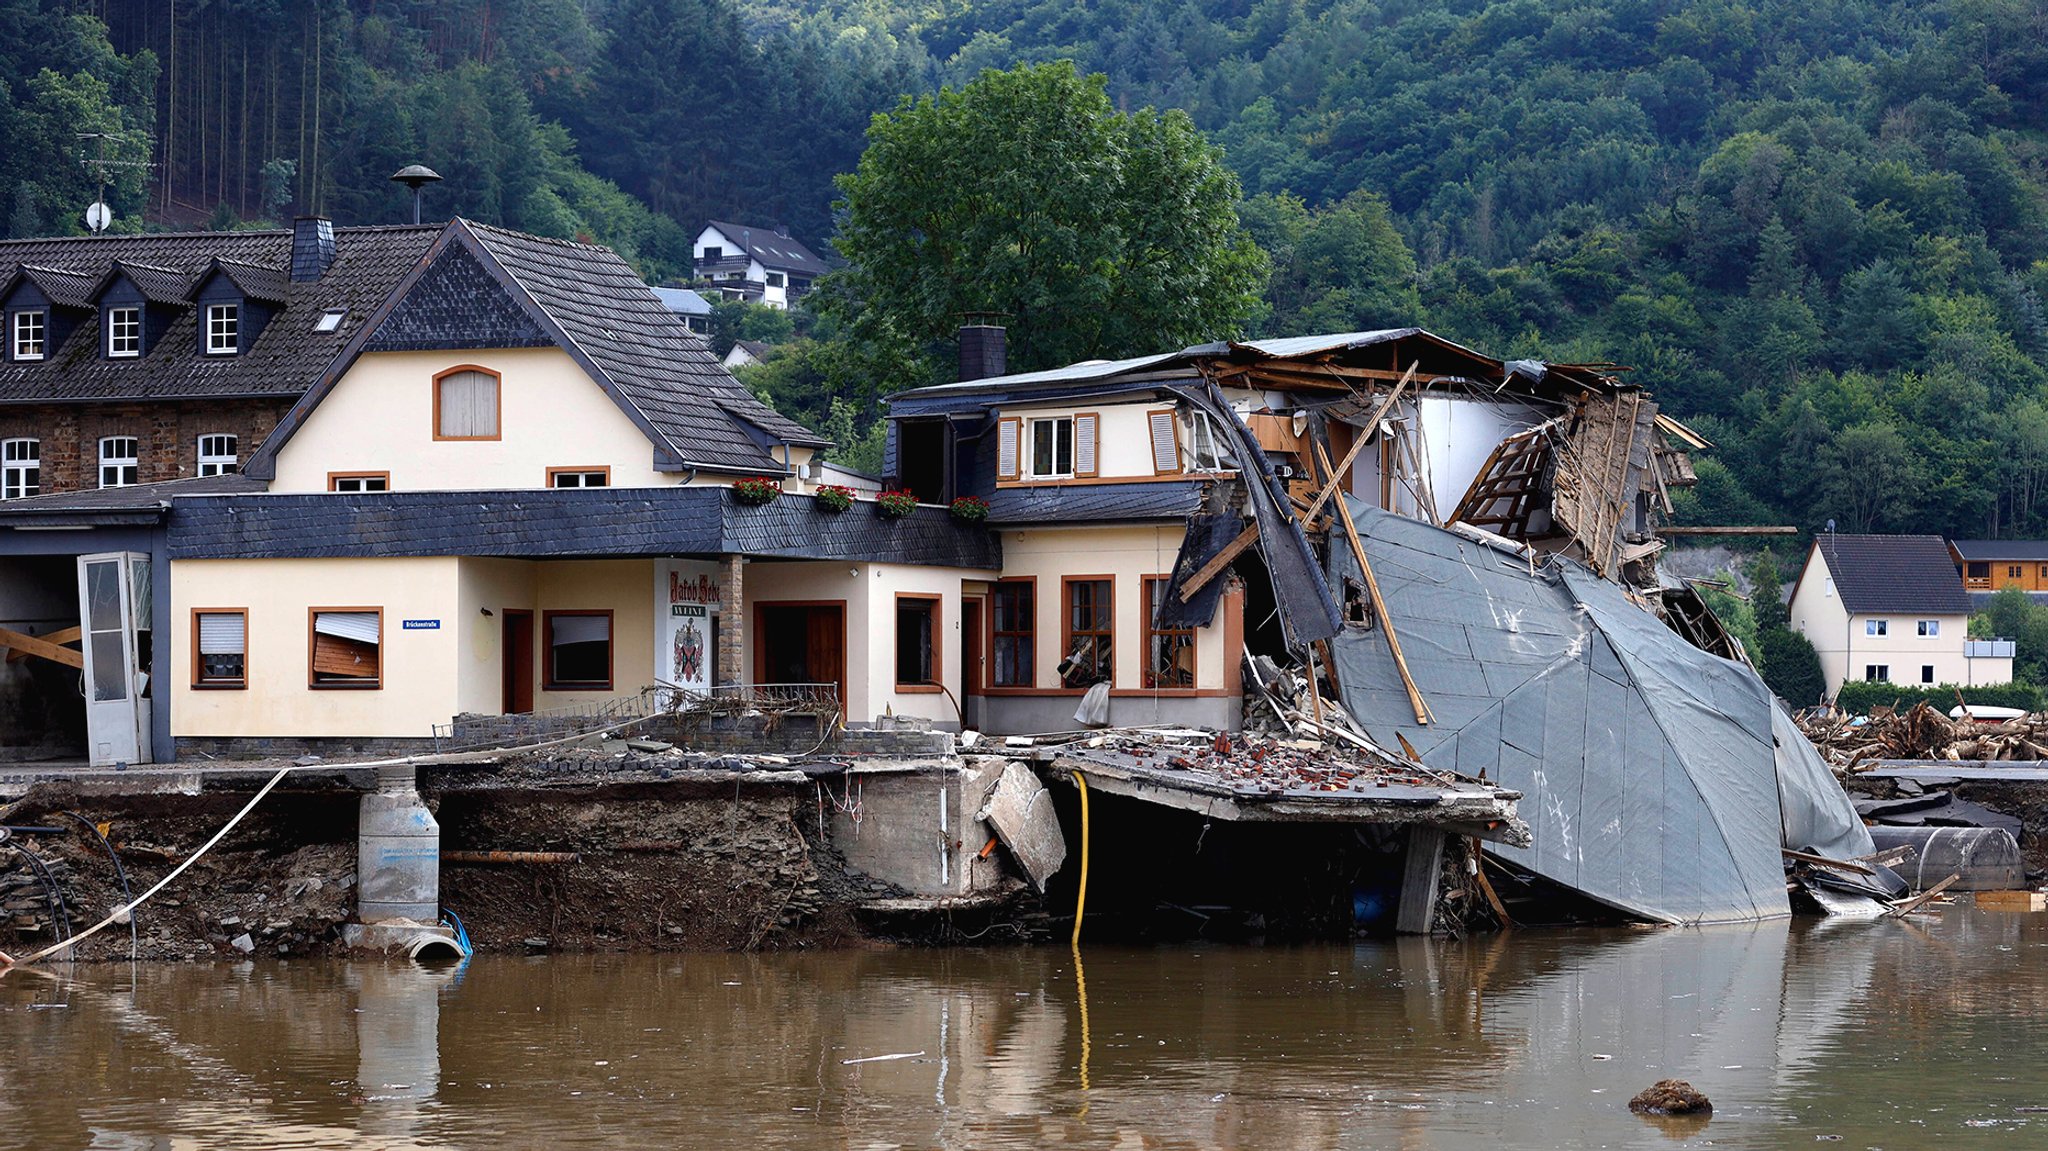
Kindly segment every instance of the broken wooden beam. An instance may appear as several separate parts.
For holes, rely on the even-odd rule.
[[[60,646],[45,638],[36,637],[0,627],[0,646],[29,656],[42,658],[83,671],[84,659],[82,652]]]
[[[1335,502],[1353,555],[1360,568],[1371,602],[1374,615],[1386,637],[1391,654],[1402,681],[1418,723],[1426,725],[1433,721],[1433,717],[1405,660],[1394,625],[1386,609],[1385,602],[1364,549],[1346,501],[1340,498]],[[1317,444],[1315,457],[1323,468],[1329,468],[1328,454]]]
[[[1259,534],[1257,523],[1254,521],[1246,526],[1240,534],[1228,543],[1180,587],[1179,597],[1183,603],[1190,601],[1199,590],[1223,572],[1243,552],[1255,542]]]
[[[1656,529],[1657,535],[1715,535],[1738,536],[1773,535],[1796,535],[1800,529],[1794,526],[1784,525],[1762,526],[1684,526],[1664,525]]]
[[[60,645],[79,642],[82,636],[82,629],[76,626],[57,630],[38,637],[48,643]],[[6,656],[6,662],[12,663],[22,661],[30,657],[28,652],[9,649]]]

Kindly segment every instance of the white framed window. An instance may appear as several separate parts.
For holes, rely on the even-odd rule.
[[[1030,473],[1033,478],[1071,478],[1074,474],[1074,423],[1071,417],[1034,418],[1030,422]]]
[[[1868,682],[1890,682],[1889,665],[1876,665],[1866,665],[1864,678]]]
[[[585,468],[547,468],[548,487],[560,489],[575,488],[596,488],[609,487],[610,469],[606,466]]]
[[[131,358],[141,355],[141,310],[137,307],[118,307],[108,310],[106,324],[107,355],[111,358]]]
[[[238,437],[231,434],[209,434],[198,437],[197,450],[197,475],[203,477],[235,474],[238,470]]]
[[[32,438],[15,438],[0,441],[0,499],[17,499],[31,497],[40,493],[40,463],[39,440]]]
[[[103,437],[99,442],[99,476],[101,489],[134,485],[139,482],[138,440],[134,436]]]
[[[38,310],[15,312],[13,319],[11,345],[13,358],[18,361],[38,361],[45,358],[47,337],[47,316],[45,312]]]
[[[1196,472],[1221,470],[1222,466],[1222,455],[1218,433],[1210,417],[1202,411],[1190,411],[1188,449],[1186,464],[1187,470]]]
[[[1888,620],[1882,619],[1871,619],[1866,621],[1866,635],[1872,637],[1881,637],[1888,635]]]
[[[239,349],[239,306],[235,304],[211,304],[205,308],[205,349],[208,355],[236,354]]]
[[[1918,635],[1922,637],[1935,637],[1940,635],[1940,620],[1918,620],[1917,625]]]
[[[1935,669],[1934,665],[1921,665],[1920,683],[1930,685],[1935,684]]]
[[[390,490],[389,474],[385,472],[361,472],[357,473],[329,473],[328,486],[330,492],[341,493],[365,493],[386,492]]]

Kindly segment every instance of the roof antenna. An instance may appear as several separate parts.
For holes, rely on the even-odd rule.
[[[390,177],[390,181],[403,184],[412,191],[412,223],[418,226],[422,221],[423,188],[426,184],[443,180],[441,176],[431,169],[416,163],[402,168]]]

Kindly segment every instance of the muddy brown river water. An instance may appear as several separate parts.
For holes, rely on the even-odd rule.
[[[1099,1148],[2048,1147],[2048,1056],[2048,917],[1955,910],[1920,920],[1680,930],[1525,932],[1461,942],[1419,940],[1303,948],[1206,947],[1043,949],[856,951],[821,954],[479,958],[457,972],[371,962],[79,966],[56,980],[17,972],[0,980],[0,1148]],[[1634,1091],[1666,1075],[1690,1079],[1718,1106],[1706,1125],[1657,1124],[1626,1111]]]

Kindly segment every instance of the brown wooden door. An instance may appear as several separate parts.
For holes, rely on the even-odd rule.
[[[503,612],[503,711],[507,714],[526,714],[533,710],[534,651],[533,613],[525,610],[508,609]]]
[[[963,597],[962,603],[959,677],[963,695],[980,694],[983,685],[982,658],[983,639],[982,632],[982,599],[974,597]]]
[[[806,666],[810,682],[844,684],[844,620],[843,607],[810,607],[807,620]]]

